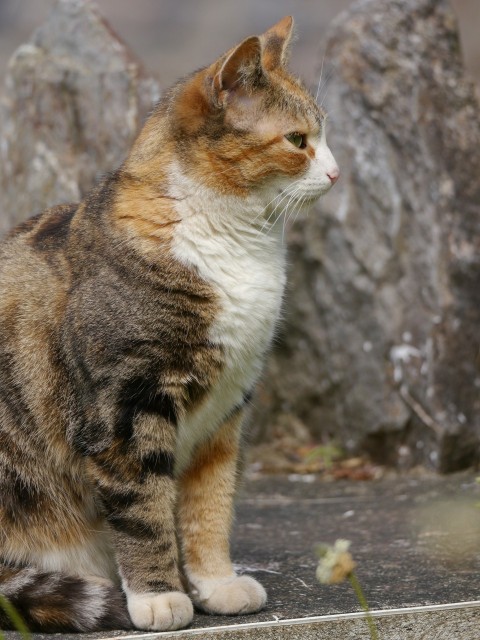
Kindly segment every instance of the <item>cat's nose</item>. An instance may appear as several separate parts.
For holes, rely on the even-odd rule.
[[[327,172],[327,176],[328,176],[332,183],[332,186],[338,180],[339,176],[339,171],[338,167],[334,167],[336,168],[333,168]]]

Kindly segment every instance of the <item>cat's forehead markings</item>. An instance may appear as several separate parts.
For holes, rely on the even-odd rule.
[[[314,127],[315,125],[321,128],[325,115],[323,109],[314,101],[313,96],[306,92],[302,92],[302,96],[295,95],[291,95],[287,109],[294,112],[297,117],[305,119],[308,123],[309,127]]]
[[[309,117],[311,117],[317,124],[321,126],[326,116],[326,113],[322,107],[316,103],[316,102],[311,95],[311,99],[305,109]]]
[[[325,118],[325,114],[315,105],[315,107],[311,106],[304,106],[300,112],[297,117],[303,121],[306,130],[310,131],[315,134],[319,134],[322,129]]]

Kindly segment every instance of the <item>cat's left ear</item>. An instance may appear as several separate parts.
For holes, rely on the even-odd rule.
[[[260,36],[262,44],[262,64],[265,70],[272,71],[281,66],[283,66],[287,63],[289,50],[289,45],[292,37],[294,22],[292,16],[286,16]]]
[[[262,75],[262,66],[261,62],[262,46],[258,36],[251,36],[239,44],[234,49],[227,53],[221,64],[220,68],[215,74],[213,80],[213,89],[217,97],[223,92],[240,92],[245,90],[249,91],[255,84]]]

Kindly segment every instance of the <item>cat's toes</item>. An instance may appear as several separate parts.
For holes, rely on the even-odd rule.
[[[191,622],[193,617],[193,605],[189,598],[186,594],[179,592],[169,592],[160,594],[130,594],[128,597],[128,611],[134,626],[140,629],[158,631],[175,630],[183,628]]]
[[[235,576],[230,578],[212,579],[204,579],[197,582],[192,592],[192,597],[196,605],[208,613],[228,615],[245,614],[256,612],[265,606],[267,599],[266,593],[262,585],[252,578],[247,576]]]

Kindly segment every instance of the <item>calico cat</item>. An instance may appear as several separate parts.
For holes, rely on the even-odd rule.
[[[0,592],[13,603],[33,631],[79,631],[134,627],[155,630],[179,629],[191,623],[194,605],[207,612],[221,614],[256,612],[267,603],[264,588],[251,577],[235,575],[230,558],[229,541],[243,419],[278,319],[286,277],[281,215],[313,202],[336,182],[339,171],[325,140],[325,115],[301,83],[289,74],[285,66],[293,19],[286,17],[262,35],[249,37],[212,64],[177,83],[162,99],[145,125],[124,164],[105,179],[79,204],[55,206],[15,228],[0,248]],[[0,612],[0,627],[9,627],[7,617]]]

